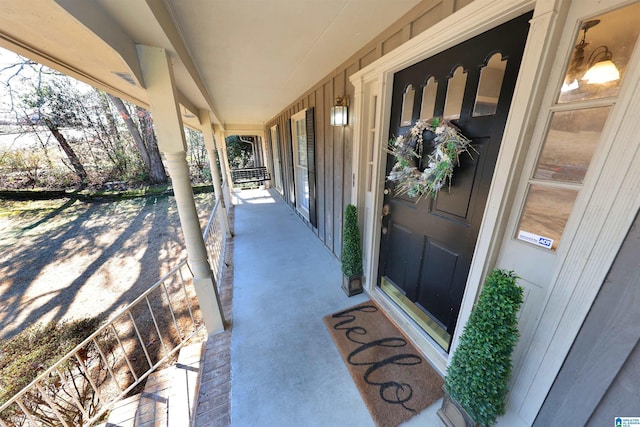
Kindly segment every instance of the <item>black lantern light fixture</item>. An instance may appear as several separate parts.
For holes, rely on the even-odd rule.
[[[341,97],[337,97],[335,101],[335,105],[331,107],[330,118],[330,124],[333,126],[343,126],[347,125],[348,121],[348,111],[347,102],[346,98]]]
[[[583,65],[585,61],[585,48],[589,44],[586,40],[586,34],[589,29],[599,24],[601,20],[595,19],[584,22],[581,28],[583,32],[582,39],[575,47],[575,51],[564,82],[560,91],[565,92],[579,88],[579,83],[578,79],[584,80],[589,84],[601,84],[620,79],[619,71],[612,61],[613,54],[606,45],[600,46],[593,50],[589,57],[587,62],[588,70],[580,77],[579,77],[583,70]]]

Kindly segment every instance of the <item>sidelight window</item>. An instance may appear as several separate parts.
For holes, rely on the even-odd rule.
[[[550,108],[545,138],[529,183],[527,194],[515,238],[554,251],[558,246],[574,203],[585,181],[589,168],[601,142],[601,135],[619,92],[620,86],[640,32],[640,3],[631,5],[581,22],[570,61],[555,104]]]

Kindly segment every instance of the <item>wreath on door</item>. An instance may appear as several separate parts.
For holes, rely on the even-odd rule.
[[[406,135],[393,138],[389,141],[388,152],[395,157],[395,164],[386,179],[397,183],[395,190],[396,195],[406,194],[410,197],[419,199],[425,195],[430,195],[433,199],[447,182],[450,189],[454,168],[459,165],[459,156],[466,152],[471,158],[470,149],[477,153],[473,147],[469,138],[463,135],[457,127],[448,121],[441,118],[433,118],[431,119],[419,119]],[[431,142],[434,150],[428,155],[426,167],[421,171],[418,166],[423,155],[424,147],[425,132],[433,133],[434,137]]]

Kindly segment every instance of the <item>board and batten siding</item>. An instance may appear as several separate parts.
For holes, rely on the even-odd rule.
[[[536,419],[534,426],[569,425],[599,426],[612,425],[616,416],[640,416],[640,408],[640,312],[637,308],[640,303],[640,263],[637,258],[640,251],[640,216],[639,212],[625,240],[557,377]]]
[[[314,108],[315,118],[316,196],[317,227],[311,226],[307,220],[300,216],[334,255],[340,257],[342,241],[342,220],[345,207],[350,203],[353,189],[352,155],[353,145],[353,134],[351,125],[353,121],[353,108],[349,108],[349,125],[342,127],[332,127],[329,122],[329,113],[336,97],[346,97],[351,102],[354,98],[354,88],[349,81],[349,76],[353,74],[456,11],[470,3],[473,0],[424,0],[339,66],[332,74],[328,75],[276,116],[266,123],[265,134],[270,141],[271,135],[270,130],[275,124],[278,128],[283,178],[283,199],[295,210],[295,196],[292,146],[290,120],[293,115],[304,109]],[[273,156],[267,163],[273,165]]]

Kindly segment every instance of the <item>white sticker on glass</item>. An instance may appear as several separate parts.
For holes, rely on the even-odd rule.
[[[550,238],[542,236],[532,233],[526,231],[520,230],[518,234],[518,239],[540,246],[541,246],[551,250],[554,240]]]

